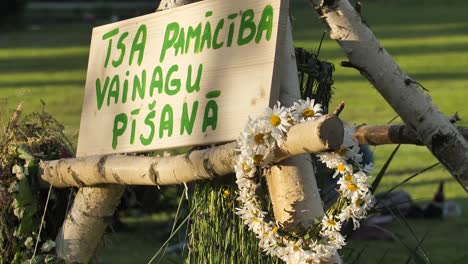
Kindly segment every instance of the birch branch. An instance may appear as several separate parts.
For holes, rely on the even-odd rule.
[[[349,60],[346,65],[359,70],[361,74],[367,78],[410,128],[415,131],[418,137],[429,149],[433,154],[448,170],[454,176],[462,183],[467,191],[468,183],[468,143],[460,133],[432,103],[429,95],[423,93],[421,86],[404,72],[379,42],[367,25],[363,21],[361,15],[357,13],[347,0],[309,0],[309,2],[329,29],[330,37],[337,41],[346,54]]]
[[[406,125],[364,125],[358,127],[354,135],[356,137],[360,144],[376,145],[393,144],[402,144],[425,145],[418,138],[417,134]],[[468,138],[468,127],[457,127],[457,128],[466,140]]]
[[[105,155],[40,162],[40,172],[41,178],[56,187],[91,186],[102,184],[141,185],[168,185],[188,182],[196,180],[209,179],[234,173],[236,150],[237,144],[234,142],[207,149],[193,151],[186,154],[170,157],[156,157],[112,155]],[[343,139],[343,125],[340,119],[333,115],[328,115],[315,120],[293,126],[290,130],[284,143],[275,150],[275,161],[279,162],[293,156],[305,153],[315,153],[339,147]]]

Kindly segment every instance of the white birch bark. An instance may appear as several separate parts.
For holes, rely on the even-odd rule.
[[[315,178],[314,171],[309,154],[303,154],[284,161],[272,167],[270,171],[266,176],[275,217],[286,228],[294,230],[295,228],[308,227],[313,223],[314,219],[322,216],[324,212],[321,200]],[[282,68],[280,74],[280,102],[286,106],[290,106],[300,98],[300,91],[291,26],[290,22],[288,21],[285,37],[280,56]]]
[[[197,180],[210,179],[234,173],[234,169],[237,144],[234,142],[202,150],[196,150],[186,154],[170,157],[156,157],[109,155],[102,155],[72,159],[66,159],[41,162],[39,173],[44,180],[56,187],[79,187],[106,184],[135,185],[164,185],[179,184]],[[293,126],[290,130],[284,143],[275,150],[275,161],[279,162],[293,156],[306,153],[316,153],[339,147],[343,140],[343,125],[341,120],[333,115],[327,115],[315,120]]]
[[[90,262],[97,252],[101,243],[103,233],[112,217],[115,209],[119,203],[125,186],[107,186],[105,187],[89,187],[81,188],[77,193],[73,204],[56,238],[56,248],[57,256],[69,263],[86,263]]]
[[[468,191],[468,143],[455,127],[445,117],[431,101],[430,96],[424,93],[421,86],[405,73],[382,46],[367,25],[363,23],[362,18],[346,0],[308,0],[328,27],[331,38],[337,41],[346,54],[349,60],[348,66],[356,68],[361,74],[367,78],[410,128],[415,131],[420,140],[426,145],[433,154],[448,170],[454,176],[458,179]]]

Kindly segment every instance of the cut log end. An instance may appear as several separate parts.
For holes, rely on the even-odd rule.
[[[344,130],[342,121],[335,115],[328,115],[326,120],[320,124],[318,133],[319,137],[322,141],[323,145],[327,147],[327,149],[335,149],[340,147],[343,142],[344,134]]]

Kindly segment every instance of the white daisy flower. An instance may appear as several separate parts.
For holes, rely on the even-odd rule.
[[[301,122],[314,119],[318,117],[322,116],[322,109],[320,104],[315,104],[314,100],[309,98],[305,99],[307,100],[300,100],[296,103],[294,103],[293,110],[294,110],[293,114],[293,118],[297,121],[295,122]]]
[[[328,240],[327,242],[330,244],[335,244],[337,247],[337,249],[341,249],[342,247],[346,245],[345,239],[343,235],[339,232],[326,230],[321,232],[321,235],[327,238]]]
[[[264,125],[271,130],[271,134],[280,144],[285,134],[291,125],[288,121],[288,114],[285,108],[279,103],[273,107],[273,109],[267,107],[266,112],[263,117],[263,120],[259,120],[260,125]]]
[[[240,141],[241,145],[248,147],[255,148],[260,145],[265,145],[268,147],[274,147],[275,143],[275,139],[271,136],[272,132],[268,127],[263,126],[258,122],[250,122],[241,134]]]
[[[290,245],[289,243],[288,247],[290,251],[290,254],[296,254],[297,252],[301,252],[303,251],[302,247],[303,239],[300,239],[295,242],[291,241],[290,240]]]
[[[266,147],[268,146],[261,145],[253,149],[243,149],[241,153],[242,156],[249,157],[251,160],[253,165],[257,166],[261,166],[265,165],[270,164],[274,157],[273,156],[273,149]]]
[[[356,140],[352,138],[353,128],[346,128],[344,143],[339,150],[329,153],[323,153],[316,156],[329,168],[337,170],[334,176],[342,175],[338,181],[342,198],[347,199],[349,204],[334,215],[325,215],[322,219],[318,240],[310,238],[306,240],[302,238],[296,241],[289,240],[278,233],[278,224],[271,221],[265,222],[267,212],[261,211],[262,204],[256,192],[260,186],[259,180],[255,177],[257,172],[270,165],[273,159],[273,150],[282,140],[289,127],[297,122],[302,122],[319,117],[321,113],[320,105],[315,105],[313,100],[307,99],[295,104],[287,110],[278,103],[257,120],[249,120],[248,124],[240,136],[237,162],[235,166],[238,188],[237,195],[241,205],[235,212],[255,235],[259,241],[260,246],[266,254],[278,257],[289,263],[301,263],[305,264],[327,262],[339,263],[337,251],[345,245],[345,239],[339,232],[343,223],[351,218],[355,227],[359,226],[359,220],[364,218],[371,203],[371,195],[365,172],[370,171],[371,165],[367,165],[355,173],[352,165],[346,161],[351,158],[355,163],[361,162],[362,158]]]
[[[332,215],[324,215],[321,222],[322,224],[322,230],[325,231],[325,230],[332,231],[339,231],[341,228],[341,222],[335,220],[334,216]]]
[[[317,243],[314,247],[314,249],[317,253],[321,260],[321,261],[328,262],[332,257],[332,256],[336,254],[337,250],[337,248],[332,244],[327,244]]]
[[[236,172],[239,171],[241,172],[240,175],[243,176],[250,178],[254,177],[255,173],[257,169],[254,163],[253,162],[252,158],[248,157],[249,156],[240,155],[238,158],[237,163],[234,167]]]
[[[333,153],[325,152],[324,152],[316,155],[322,163],[323,163],[330,169],[334,169],[340,164],[345,164],[346,162],[346,160],[342,157]]]
[[[353,173],[353,169],[352,165],[344,163],[340,163],[336,166],[336,170],[332,177],[334,178],[339,175],[344,175],[351,174]]]
[[[349,199],[353,202],[363,195],[367,192],[368,192],[368,187],[367,183],[361,182],[358,178],[353,175],[345,175],[338,180],[338,184],[340,185],[340,189],[339,189],[342,194],[342,196]]]

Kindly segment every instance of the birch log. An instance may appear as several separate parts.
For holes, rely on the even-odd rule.
[[[349,60],[344,65],[358,69],[361,74],[367,78],[410,128],[415,131],[419,138],[429,149],[433,154],[448,170],[454,176],[468,189],[468,143],[459,132],[432,103],[429,95],[423,93],[421,86],[404,72],[383,47],[362,19],[361,15],[357,13],[347,0],[308,0],[329,29],[330,37],[337,41],[346,54]]]
[[[63,259],[68,263],[88,263],[96,253],[99,244],[107,226],[109,217],[112,216],[119,202],[125,187],[121,185],[109,185],[101,187],[84,187],[79,189],[73,204],[56,239],[56,253],[58,257]],[[189,3],[195,1],[185,0],[161,0],[158,10],[163,10]]]
[[[209,179],[234,173],[236,150],[236,142],[234,142],[207,149],[197,150],[186,154],[170,157],[149,157],[139,156],[105,155],[41,162],[39,175],[55,187],[79,187],[106,184],[137,185],[167,185],[184,183],[196,180]],[[279,162],[293,156],[306,153],[315,153],[337,148],[343,143],[343,125],[341,120],[333,115],[327,115],[315,120],[293,126],[290,130],[284,143],[275,150],[275,161]]]
[[[424,145],[418,138],[417,134],[411,129],[405,125],[364,125],[357,128],[354,135],[359,142],[359,144],[373,145],[396,144],[403,144]],[[468,127],[456,127],[466,140],[468,138]]]
[[[309,154],[303,154],[286,160],[272,167],[266,177],[275,217],[285,228],[293,230],[297,228],[309,227],[313,223],[314,219],[322,216],[324,212],[321,200],[317,186],[311,160]],[[290,106],[300,98],[300,90],[292,34],[291,25],[288,20],[286,32],[286,37],[280,55],[282,68],[280,72],[280,102],[286,106]]]

